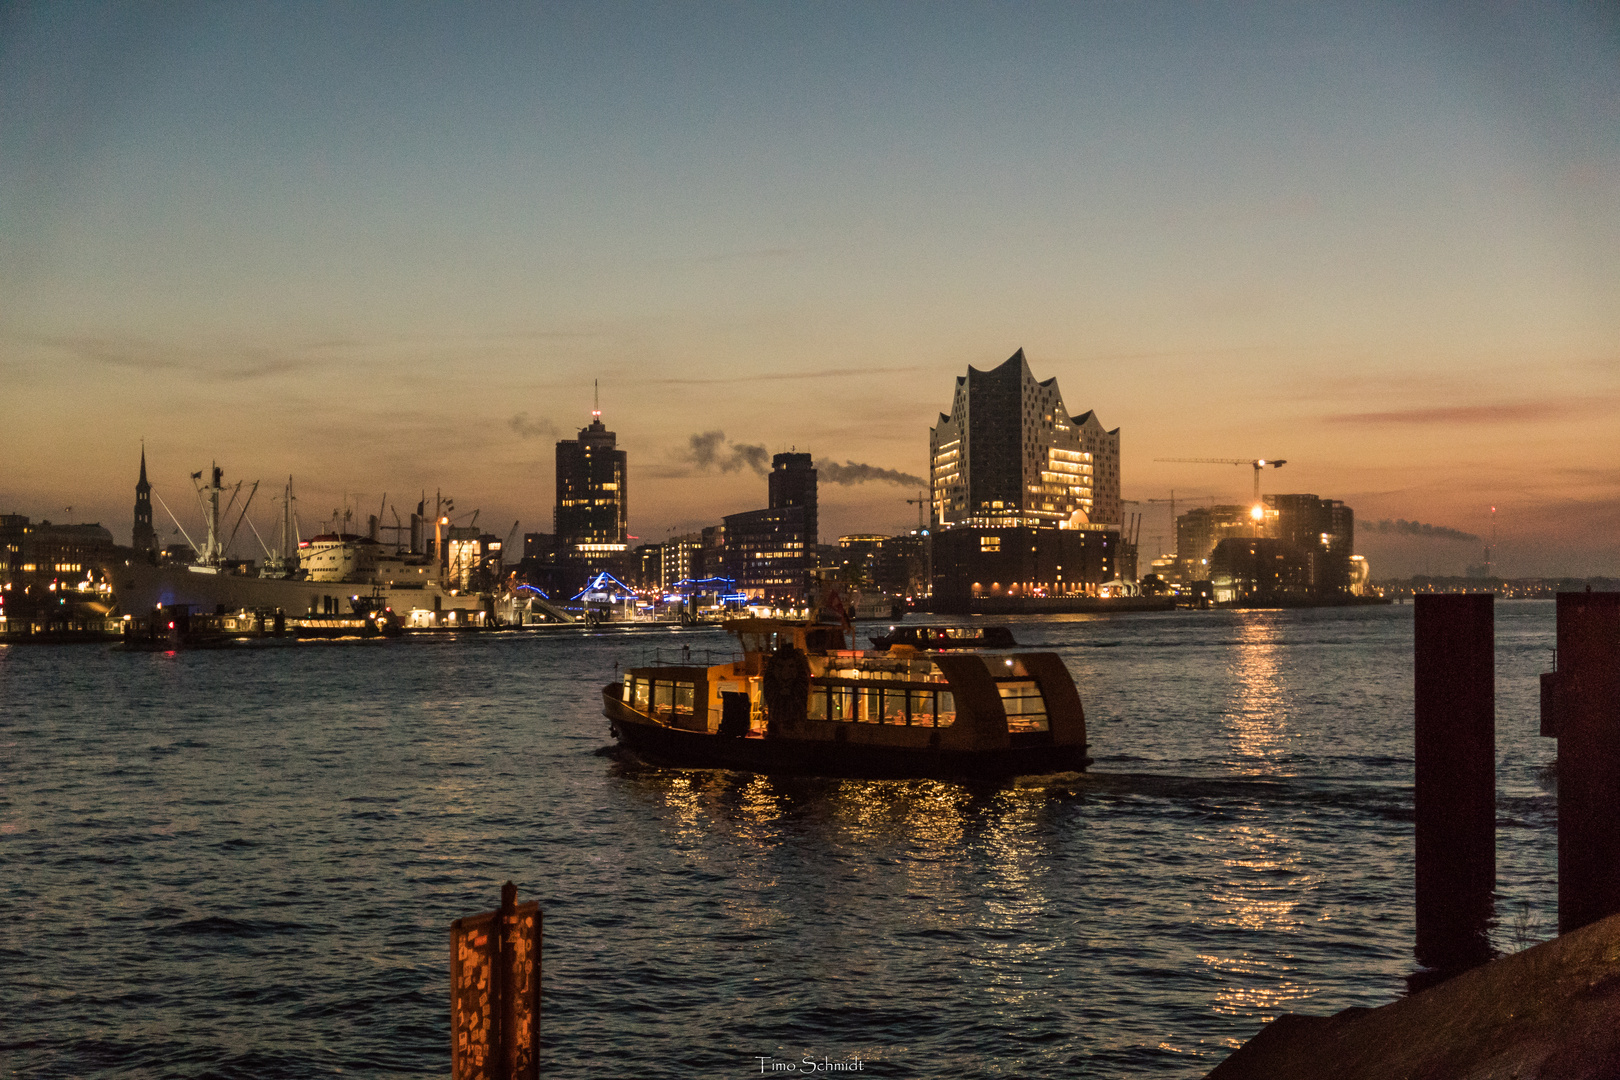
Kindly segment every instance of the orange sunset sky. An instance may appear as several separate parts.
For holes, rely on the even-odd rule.
[[[554,442],[588,421],[596,379],[604,418],[629,454],[631,532],[650,542],[765,504],[764,479],[693,455],[693,435],[873,466],[892,477],[821,486],[823,537],[915,527],[912,476],[925,475],[928,431],[966,366],[991,367],[1023,347],[1038,378],[1057,376],[1068,408],[1122,428],[1124,496],[1143,501],[1143,560],[1172,543],[1165,499],[1247,501],[1249,469],[1154,462],[1161,457],[1286,457],[1265,490],[1313,492],[1350,503],[1375,576],[1456,572],[1479,559],[1495,504],[1499,573],[1620,574],[1620,17],[1603,4],[857,4],[710,5],[14,5],[0,16],[0,511],[104,523],[127,543],[142,438],[155,490],[189,525],[197,513],[188,475],[216,460],[234,479],[265,480],[253,516],[268,530],[271,491],[293,474],[306,536],[347,497],[365,514],[442,490],[493,532],[551,529]],[[1478,535],[1478,543],[1376,531],[1397,517]]]

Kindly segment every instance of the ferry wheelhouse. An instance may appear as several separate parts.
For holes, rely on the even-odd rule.
[[[742,659],[712,666],[666,666],[629,668],[622,680],[604,687],[604,711],[617,741],[643,759],[660,764],[838,776],[980,778],[1083,770],[1089,763],[1084,716],[1079,694],[1062,660],[1052,653],[1009,651],[929,651],[902,644],[880,651],[851,650],[843,627],[750,618],[727,624],[741,644]]]

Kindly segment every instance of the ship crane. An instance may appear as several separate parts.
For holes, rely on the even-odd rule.
[[[1254,471],[1254,503],[1257,508],[1260,504],[1260,473],[1264,467],[1279,468],[1287,463],[1286,459],[1224,459],[1202,458],[1163,458],[1154,460],[1158,462],[1227,464],[1232,465],[1250,465]]]

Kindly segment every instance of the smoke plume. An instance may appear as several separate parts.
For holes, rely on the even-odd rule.
[[[1416,536],[1437,539],[1478,542],[1481,538],[1476,535],[1448,527],[1402,519],[1384,519],[1362,527],[1365,531]]]
[[[701,470],[716,469],[723,473],[739,471],[745,467],[753,470],[756,474],[763,475],[769,471],[770,458],[766,446],[734,443],[727,444],[723,431],[715,430],[689,436],[689,447],[685,455],[686,459]]]
[[[926,481],[919,477],[902,471],[847,461],[842,464],[830,461],[818,461],[815,466],[819,480],[846,486],[871,482],[880,482],[917,487],[926,486]]]
[[[515,415],[509,419],[508,425],[516,434],[525,439],[534,438],[554,438],[558,433],[558,429],[552,421],[543,418],[537,421],[531,421],[526,411]]]

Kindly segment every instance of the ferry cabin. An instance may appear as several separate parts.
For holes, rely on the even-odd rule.
[[[756,738],[780,738],[920,749],[974,751],[1055,745],[1085,747],[1085,726],[1079,695],[1060,659],[1048,653],[924,653],[903,645],[882,653],[846,649],[840,629],[750,619],[737,631],[744,651],[743,660],[709,667],[662,667],[629,669],[617,696],[629,711],[662,726],[695,733]],[[766,668],[780,644],[795,644],[807,660],[809,679],[805,706],[770,725]]]

